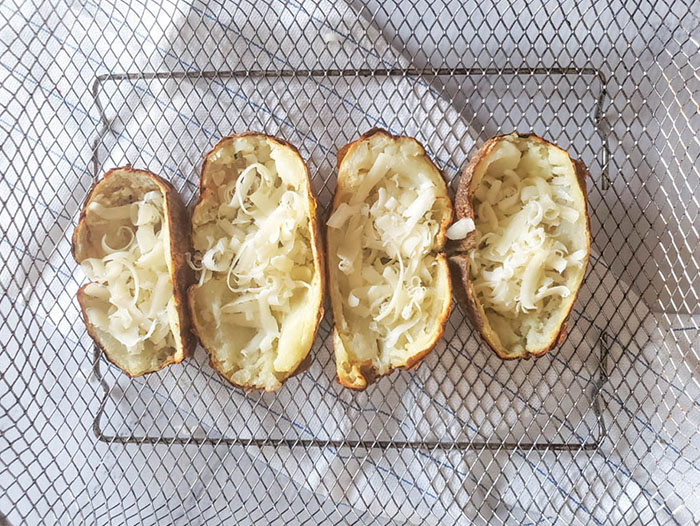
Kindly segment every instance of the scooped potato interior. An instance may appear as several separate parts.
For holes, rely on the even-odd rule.
[[[338,373],[342,384],[361,389],[366,381],[359,368],[368,367],[380,376],[397,367],[406,366],[417,355],[430,349],[440,335],[451,302],[449,278],[444,255],[440,252],[444,243],[444,230],[451,218],[451,206],[443,179],[417,142],[406,138],[396,139],[385,133],[379,133],[353,144],[340,164],[334,210],[328,221],[328,251],[331,293],[336,327],[335,348]]]
[[[193,213],[193,242],[196,253],[195,267],[199,273],[199,283],[190,290],[194,324],[201,341],[210,353],[214,367],[233,383],[242,386],[274,390],[299,366],[311,347],[321,306],[321,274],[315,263],[318,257],[312,234],[312,221],[315,216],[315,204],[310,194],[307,172],[303,162],[295,151],[263,136],[240,136],[223,142],[208,155],[202,177],[202,196]]]
[[[493,329],[491,336],[508,354],[520,355],[525,351],[537,351],[548,347],[568,314],[584,275],[588,251],[588,236],[586,228],[585,198],[578,183],[574,167],[567,154],[553,145],[514,135],[503,138],[480,164],[474,173],[472,202],[476,229],[476,247],[470,254],[470,277],[477,301]]]
[[[87,204],[84,222],[79,228],[75,246],[76,257],[91,283],[80,291],[79,298],[92,329],[112,360],[121,368],[134,376],[159,369],[172,355],[184,352],[181,341],[173,334],[179,334],[179,323],[170,275],[169,232],[166,224],[164,194],[155,181],[135,171],[127,173],[117,172],[100,182],[96,192]]]

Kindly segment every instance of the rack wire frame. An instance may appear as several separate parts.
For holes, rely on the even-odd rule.
[[[602,332],[594,349],[581,351],[597,353],[598,370],[592,379],[589,406],[595,412],[597,429],[582,441],[571,434],[568,441],[549,439],[515,441],[474,439],[468,440],[424,440],[419,437],[412,440],[334,439],[276,438],[265,434],[249,437],[224,437],[165,436],[158,434],[137,435],[132,433],[112,434],[102,429],[101,423],[111,388],[104,379],[100,367],[101,362],[106,363],[99,348],[95,345],[93,367],[96,378],[100,381],[104,394],[92,426],[97,438],[105,443],[166,444],[194,444],[290,447],[336,447],[393,449],[418,448],[428,450],[502,449],[591,451],[597,449],[606,434],[605,422],[601,413],[600,388],[606,380],[605,365],[607,357],[606,335]],[[607,80],[601,72],[592,68],[514,68],[510,69],[458,68],[425,69],[409,68],[375,69],[305,69],[210,71],[196,72],[109,73],[96,77],[91,91],[102,118],[102,128],[93,145],[93,170],[97,181],[101,175],[103,163],[99,158],[100,144],[110,125],[99,97],[103,84],[110,82],[184,79],[192,81],[235,78],[254,79],[259,76],[271,78],[348,77],[358,78],[407,77],[427,79],[443,76],[525,75],[591,77],[600,81],[600,90],[591,113],[603,146],[600,154],[602,169],[600,176],[603,190],[609,186],[608,166],[610,153],[608,141],[600,125],[607,94]],[[330,335],[322,342],[326,352],[333,354]],[[317,167],[312,165],[309,169],[314,173]],[[451,181],[452,186],[458,178],[458,174]],[[321,208],[329,207],[326,202]]]

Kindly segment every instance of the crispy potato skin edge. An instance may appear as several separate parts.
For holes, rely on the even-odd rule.
[[[352,367],[359,380],[354,383],[336,367],[337,375],[336,379],[341,386],[357,391],[362,391],[382,377],[390,374],[398,369],[411,370],[415,369],[420,363],[435,347],[444,333],[444,327],[451,310],[451,295],[452,283],[450,279],[447,259],[444,252],[446,239],[445,233],[452,221],[453,211],[452,204],[448,197],[447,201],[450,209],[450,216],[442,225],[438,235],[441,240],[441,250],[438,254],[438,260],[442,269],[447,278],[448,298],[438,319],[438,328],[432,340],[426,347],[409,358],[405,365],[390,370],[383,375],[377,375],[369,362],[354,363]],[[378,134],[382,134],[395,141],[402,140],[409,140],[418,145],[422,153],[444,180],[444,176],[427,154],[422,144],[412,137],[394,135],[380,128],[373,128],[363,134],[356,140],[343,146],[337,153],[336,157],[338,171],[346,155],[361,143]],[[336,210],[340,203],[338,185],[332,203],[331,215]],[[334,323],[333,331],[334,349],[337,344],[336,339],[340,339]],[[326,250],[329,255],[328,230],[326,226]],[[329,284],[331,273],[329,265],[327,269]],[[332,311],[335,317],[335,310]],[[333,310],[333,300],[331,306]]]
[[[459,245],[456,251],[460,252],[449,259],[455,297],[473,326],[477,329],[485,342],[502,360],[523,359],[542,356],[565,341],[569,317],[581,287],[575,291],[569,308],[558,330],[547,345],[535,351],[525,351],[517,355],[509,354],[491,338],[493,330],[487,320],[482,317],[469,277],[469,256],[465,253],[475,247],[475,234],[471,233]],[[471,200],[473,196],[472,181],[477,167],[507,135],[501,135],[488,140],[473,156],[466,167],[458,184],[455,201],[456,220],[467,218],[475,219]],[[586,186],[586,178],[591,176],[582,161],[572,159],[567,152],[557,146],[531,133],[523,134],[517,133],[518,138],[533,140],[556,148],[566,154],[573,164],[578,185],[584,199],[585,228],[587,236],[586,256],[583,262],[584,274],[590,255],[591,235]]]
[[[174,354],[155,369],[134,375],[118,366],[100,341],[88,320],[83,298],[86,284],[79,289],[77,296],[84,322],[90,336],[109,361],[130,377],[140,376],[156,372],[173,363],[179,363],[194,350],[195,340],[190,330],[191,324],[186,302],[186,291],[193,279],[193,273],[185,261],[185,253],[191,252],[191,239],[188,214],[178,193],[171,184],[155,174],[126,165],[122,167],[110,169],[90,189],[81,210],[77,225],[73,232],[71,248],[72,256],[78,265],[83,260],[78,258],[77,249],[81,242],[81,234],[85,230],[86,242],[90,242],[87,224],[87,208],[100,184],[117,172],[124,172],[147,177],[153,180],[164,195],[164,206],[170,233],[170,250],[172,261],[170,276],[173,287],[173,293],[180,326],[179,337],[182,344],[183,352]]]
[[[204,162],[200,173],[199,190],[199,196],[193,210],[204,200],[203,181],[209,162],[209,156],[226,143],[242,137],[259,137],[278,144],[283,147],[288,148],[300,159],[304,167],[307,181],[307,197],[310,203],[310,232],[314,246],[314,268],[320,279],[320,283],[316,313],[316,318],[312,343],[298,367],[279,383],[284,384],[287,380],[307,370],[311,365],[310,351],[324,313],[323,302],[326,287],[324,254],[317,212],[317,202],[312,190],[308,167],[295,146],[286,140],[254,131],[248,131],[223,137],[204,155]],[[205,346],[196,328],[194,295],[197,285],[193,284],[188,288],[187,301],[192,321],[192,331],[209,356],[210,366],[233,386],[242,389],[247,392],[264,390],[258,387],[239,384],[231,380],[220,368],[214,358],[215,354],[213,349]],[[189,223],[192,229],[191,217]]]

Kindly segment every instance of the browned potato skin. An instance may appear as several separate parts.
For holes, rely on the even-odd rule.
[[[265,138],[292,150],[295,155],[301,160],[305,169],[308,186],[308,199],[311,204],[310,211],[310,232],[316,248],[314,260],[314,267],[320,278],[321,282],[314,333],[314,340],[318,330],[319,326],[324,314],[323,299],[325,295],[326,283],[324,270],[325,266],[323,248],[317,214],[317,203],[312,191],[309,171],[307,166],[298,150],[294,145],[283,139],[253,131],[249,131],[222,137],[210,151],[205,154],[199,182],[199,197],[193,210],[206,198],[207,190],[203,187],[204,176],[209,163],[209,158],[216,150],[227,142],[241,137],[254,136]],[[192,314],[192,331],[196,336],[200,344],[207,352],[210,358],[210,366],[215,370],[233,386],[249,392],[263,389],[235,383],[222,370],[219,363],[214,360],[215,353],[213,349],[207,348],[199,336],[195,322]],[[299,365],[282,383],[292,377],[302,373],[310,367],[311,360],[310,353]],[[191,313],[195,311],[194,295],[196,284],[192,284],[188,290],[188,307]],[[190,217],[190,230],[192,226]]]
[[[72,237],[72,256],[79,265],[84,260],[83,247],[91,246],[94,242],[87,220],[87,207],[101,183],[108,180],[114,173],[124,172],[147,177],[155,182],[165,197],[165,211],[170,229],[170,249],[173,263],[170,278],[173,285],[173,294],[180,325],[179,337],[182,343],[184,352],[174,354],[156,369],[134,376],[128,371],[118,366],[98,338],[92,326],[89,322],[84,304],[84,290],[88,284],[83,285],[78,291],[77,296],[88,333],[109,361],[130,377],[140,376],[156,372],[173,363],[179,363],[187,356],[192,354],[196,342],[190,330],[190,319],[185,300],[187,289],[194,279],[194,273],[185,260],[185,254],[191,252],[191,237],[189,217],[180,196],[171,184],[155,174],[127,166],[114,168],[106,172],[103,177],[92,186],[85,201]]]
[[[391,370],[383,375],[377,375],[370,362],[365,361],[355,364],[360,373],[358,382],[353,383],[348,377],[339,375],[336,379],[342,386],[358,391],[362,391],[382,377],[390,374],[397,369]],[[338,171],[343,160],[348,153],[362,142],[367,140],[376,134],[382,134],[394,140],[407,139],[418,145],[427,159],[434,165],[420,142],[411,137],[394,135],[382,128],[373,128],[363,134],[356,140],[342,147],[336,154]],[[451,300],[438,318],[438,330],[429,345],[408,359],[406,365],[401,368],[407,370],[412,370],[418,367],[422,359],[426,357],[435,347],[444,333],[444,327],[451,310]],[[452,221],[452,207],[450,201],[450,217],[441,226],[439,234],[444,249],[446,239],[445,233]],[[438,258],[443,272],[449,273],[447,259],[444,253],[439,253]],[[340,203],[339,194],[336,187],[330,215],[336,210]],[[328,243],[328,227],[326,227],[326,249],[330,255],[330,247]],[[448,278],[448,294],[451,295],[452,283]],[[330,268],[327,267],[328,279],[330,281]],[[336,334],[337,330],[334,325],[332,333]],[[444,177],[441,171],[435,167],[438,172]]]
[[[565,341],[569,316],[579,290],[574,291],[574,300],[560,328],[547,345],[533,352],[527,350],[517,355],[505,354],[494,341],[493,330],[485,319],[485,315],[477,302],[476,295],[469,279],[470,259],[467,252],[475,248],[476,233],[472,232],[458,244],[455,250],[457,253],[449,258],[450,271],[453,283],[454,294],[458,302],[463,308],[472,325],[477,329],[488,346],[503,360],[520,359],[542,356]],[[455,200],[456,220],[467,218],[475,219],[472,203],[475,188],[472,187],[472,179],[477,167],[493,150],[505,135],[501,135],[488,140],[474,155],[463,172],[459,182]],[[586,178],[591,176],[583,162],[572,159],[579,187],[584,196],[587,242],[587,253],[583,263],[585,269],[589,259],[591,239],[590,222],[586,194]],[[571,159],[567,152],[555,145],[531,133],[525,134],[518,133],[518,137],[542,143],[549,146],[553,146],[563,152]]]

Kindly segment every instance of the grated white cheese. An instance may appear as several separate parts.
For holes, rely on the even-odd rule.
[[[437,195],[445,191],[436,187],[435,179],[423,171],[422,165],[414,165],[413,158],[392,152],[379,151],[367,166],[345,201],[340,203],[327,223],[332,230],[342,230],[335,250],[337,256],[338,286],[350,309],[343,315],[353,321],[353,354],[357,360],[371,359],[380,375],[407,358],[403,355],[413,342],[426,335],[426,327],[433,323],[434,311],[439,310],[442,299],[436,296],[437,273],[432,252],[436,246],[445,209],[438,203]]]
[[[106,221],[129,221],[129,225],[121,225],[112,233],[103,234],[100,243],[105,256],[85,259],[81,265],[86,275],[92,282],[85,290],[86,295],[100,300],[104,308],[91,307],[86,310],[90,323],[109,334],[126,347],[129,354],[135,355],[144,351],[146,341],[156,348],[174,347],[174,339],[167,310],[174,308],[173,289],[164,252],[164,233],[165,229],[162,194],[158,191],[152,191],[147,193],[141,201],[127,205],[112,207],[101,204],[98,199],[89,204],[87,209]]]
[[[451,240],[460,240],[466,238],[467,235],[475,230],[475,225],[473,219],[469,218],[462,218],[454,223],[447,229],[446,233],[446,237]]]
[[[522,153],[509,142],[504,140],[495,152],[496,168],[489,167],[474,192],[475,227],[477,247],[471,255],[471,272],[474,289],[491,322],[498,330],[506,347],[534,345],[535,334],[540,333],[563,300],[572,294],[571,284],[586,254],[586,250],[575,251],[574,234],[582,228],[580,212],[568,205],[573,202],[571,182],[561,175],[556,175],[544,152],[534,148]]]

